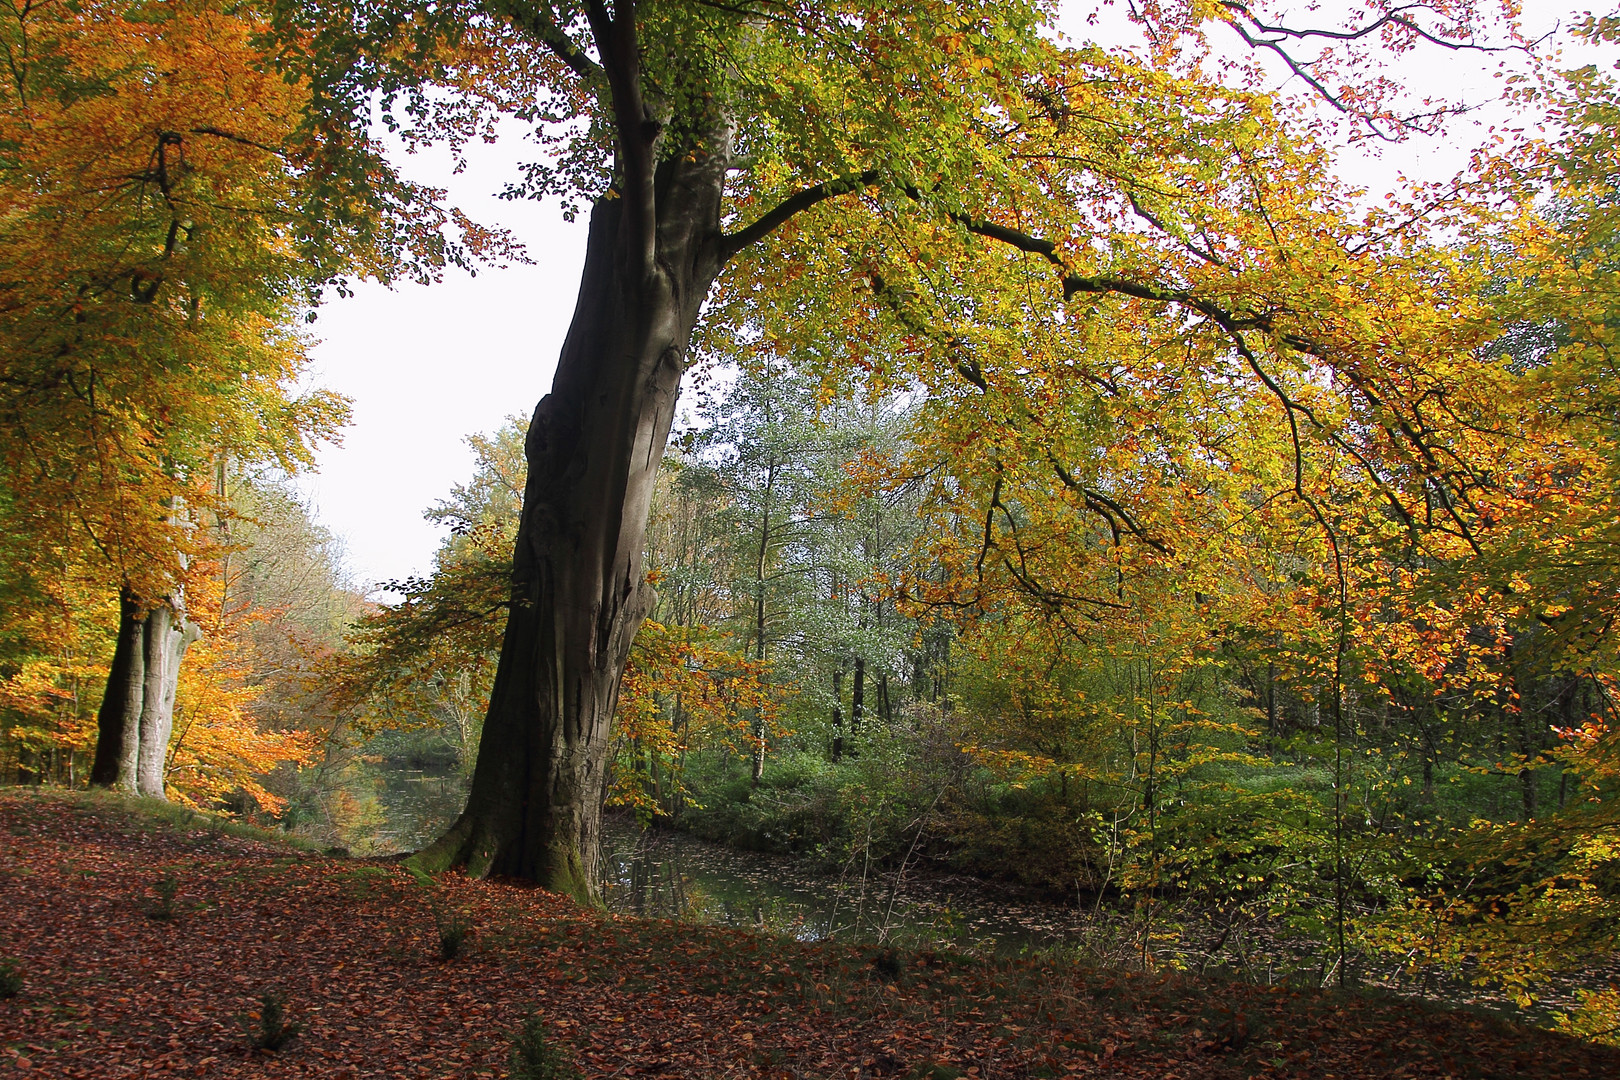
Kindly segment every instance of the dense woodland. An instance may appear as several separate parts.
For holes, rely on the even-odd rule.
[[[1610,965],[1619,928],[1620,410],[1613,353],[1620,310],[1620,84],[1613,66],[1562,67],[1488,4],[1371,5],[1335,36],[1247,3],[1141,4],[1142,49],[1055,42],[1048,4],[388,3],[7,0],[0,16],[0,768],[18,784],[114,787],[341,843],[344,824],[370,812],[338,778],[391,762],[431,763],[469,778],[470,809],[420,865],[526,877],[592,901],[599,812],[823,864],[968,873],[1091,910],[1118,933],[1111,964],[1154,969],[1163,935],[1193,925],[1289,942],[1290,977],[1323,986],[1424,971],[1501,986],[1527,1003],[1550,973]],[[430,572],[366,597],[290,480],[347,421],[349,403],[307,385],[310,317],[349,280],[431,280],[447,267],[525,258],[519,238],[471,221],[393,170],[387,147],[479,139],[501,115],[532,123],[543,145],[511,196],[552,199],[594,221],[580,310],[552,397],[471,441],[478,470],[425,512],[448,529]],[[1337,178],[1335,146],[1446,127],[1447,106],[1408,107],[1378,63],[1425,49],[1453,64],[1521,63],[1502,88],[1515,117],[1462,175],[1373,198]],[[1620,994],[1594,979],[1564,1028],[1619,1044]],[[539,811],[499,766],[529,746],[570,803]],[[1577,26],[1584,45],[1614,56],[1620,16]]]

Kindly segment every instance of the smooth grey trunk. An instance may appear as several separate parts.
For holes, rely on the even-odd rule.
[[[145,632],[145,660],[136,772],[136,790],[141,795],[165,799],[165,777],[180,667],[189,645],[200,636],[199,628],[186,617],[183,604],[177,597],[168,605],[160,605],[147,616]]]
[[[494,873],[522,878],[593,904],[599,897],[596,865],[611,723],[624,662],[653,597],[642,568],[644,537],[653,486],[663,457],[692,331],[724,259],[720,226],[721,190],[730,155],[729,129],[710,130],[705,153],[671,157],[656,167],[656,228],[644,236],[629,197],[603,198],[593,206],[581,289],[551,391],[535,409],[526,444],[527,480],[514,552],[510,601],[502,649],[466,808],[445,835],[414,859],[429,872],[462,864],[473,877]]]

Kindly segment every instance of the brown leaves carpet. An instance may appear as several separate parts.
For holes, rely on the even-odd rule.
[[[0,792],[0,956],[16,960],[24,979],[19,995],[0,1001],[0,1075],[54,1077],[464,1078],[505,1076],[513,1033],[535,1012],[586,1077],[975,1078],[1090,1076],[1116,1078],[1620,1077],[1620,1053],[1478,1015],[1440,1010],[1402,1000],[1080,970],[1034,961],[987,963],[947,955],[889,954],[848,946],[807,945],[746,932],[604,916],[538,890],[449,876],[429,883],[394,865],[334,859],[192,823],[166,822],[112,800],[12,789]],[[247,1031],[264,993],[280,994],[301,1032],[276,1052],[255,1049]],[[438,927],[459,921],[471,928],[459,955],[443,960]]]

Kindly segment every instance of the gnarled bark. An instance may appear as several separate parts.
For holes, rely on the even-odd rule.
[[[446,835],[415,858],[428,871],[461,864],[474,876],[493,873],[522,877],[591,904],[598,896],[596,860],[611,720],[630,644],[652,602],[642,569],[644,535],[653,486],[666,445],[691,335],[704,299],[722,264],[719,197],[729,154],[729,132],[711,131],[704,150],[658,166],[651,245],[630,198],[606,198],[594,206],[579,298],[553,386],[534,412],[526,446],[528,475],[514,555],[511,601],[497,673],[466,809]]]

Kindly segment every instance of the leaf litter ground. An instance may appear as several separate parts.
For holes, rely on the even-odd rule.
[[[999,1078],[1083,1076],[1141,1078],[1620,1076],[1620,1053],[1479,1014],[1443,1010],[1407,1001],[1161,976],[1062,969],[1035,961],[993,962],[838,945],[809,945],[751,932],[603,915],[539,890],[448,875],[429,882],[396,865],[336,859],[106,799],[13,789],[0,794],[0,956],[18,960],[25,981],[20,995],[0,1002],[0,1070],[43,1077],[504,1077],[512,1035],[536,1011],[586,1077]],[[301,1033],[275,1053],[254,1049],[242,1022],[265,993],[281,994]],[[438,927],[458,921],[471,928],[459,955],[442,960]]]

